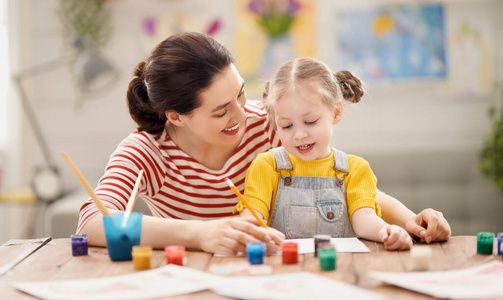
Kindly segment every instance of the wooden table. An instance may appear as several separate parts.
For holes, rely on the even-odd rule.
[[[14,281],[37,281],[67,279],[92,278],[125,274],[136,272],[131,261],[113,262],[109,259],[106,248],[90,247],[88,256],[72,257],[70,239],[57,239],[43,247],[0,278],[0,299],[33,299],[35,298],[11,287],[10,283]],[[266,256],[265,263],[273,266],[273,272],[277,274],[290,272],[307,271],[345,282],[376,292],[386,295],[388,299],[427,299],[431,297],[382,283],[364,276],[368,270],[406,272],[411,270],[411,260],[409,251],[384,251],[382,244],[362,240],[371,251],[370,253],[338,253],[336,271],[320,271],[319,260],[312,254],[299,255],[299,264],[293,265],[283,265],[281,255]],[[448,242],[431,244],[432,251],[431,270],[436,271],[451,270],[475,266],[495,260],[502,260],[501,255],[480,255],[476,253],[476,236],[454,236]],[[240,261],[246,261],[246,257],[215,257],[210,254],[198,251],[188,251],[186,255],[188,267],[200,270],[208,271],[211,264],[221,264]],[[0,246],[0,265],[4,265],[13,259],[27,247],[22,244],[9,246],[4,245]],[[228,299],[208,291],[174,297],[169,299]],[[166,263],[163,251],[154,251],[151,262],[153,267],[160,267]]]

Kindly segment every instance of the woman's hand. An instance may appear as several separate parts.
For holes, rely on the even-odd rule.
[[[280,246],[285,237],[282,233],[272,228],[264,228],[260,226],[255,218],[251,217],[242,218],[232,217],[215,220],[202,222],[200,238],[200,248],[204,251],[212,253],[231,255],[240,252],[246,253],[246,243],[251,242],[265,242],[267,245],[267,253],[273,253],[281,250]]]
[[[386,225],[379,231],[379,235],[384,246],[386,250],[407,250],[411,248],[413,243],[410,235],[402,227],[395,225]]]
[[[441,212],[428,208],[422,211],[413,218],[406,222],[405,228],[409,234],[420,239],[422,241],[428,243],[433,242],[446,241],[450,238],[451,234],[451,230],[450,226],[445,218]]]

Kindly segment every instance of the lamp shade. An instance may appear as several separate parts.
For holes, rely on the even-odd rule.
[[[86,94],[98,91],[108,86],[117,79],[117,73],[111,64],[98,53],[84,48],[79,53],[73,65],[74,72],[80,91],[84,94]]]

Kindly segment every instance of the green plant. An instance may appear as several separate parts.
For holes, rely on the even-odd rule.
[[[60,4],[57,12],[60,18],[62,26],[64,38],[72,42],[76,39],[81,39],[86,45],[95,49],[99,49],[106,45],[109,40],[111,33],[110,17],[111,13],[104,0],[60,0]]]
[[[483,148],[480,154],[479,163],[479,168],[483,174],[489,177],[493,180],[496,187],[503,193],[503,84],[500,84],[501,99],[501,103],[497,103],[490,108],[489,113],[491,120],[491,130],[485,141]]]
[[[277,37],[289,31],[291,26],[295,19],[296,15],[301,8],[299,2],[296,0],[251,0],[248,6],[249,10],[256,15],[258,24],[270,37]]]

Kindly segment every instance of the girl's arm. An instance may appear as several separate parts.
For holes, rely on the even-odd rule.
[[[178,220],[162,218],[150,216],[143,216],[141,236],[140,244],[152,246],[152,248],[161,249],[170,244],[183,245],[188,248],[197,249],[212,253],[227,254],[234,254],[238,252],[246,252],[246,243],[262,241],[268,243],[268,250],[275,252],[280,250],[280,245],[284,238],[278,231],[262,228],[254,218],[237,218],[233,217],[207,221],[185,220]],[[88,234],[90,245],[97,246],[106,246],[103,223],[102,214],[98,214],[93,217],[84,225],[80,231],[81,234]]]
[[[386,250],[406,250],[412,248],[412,240],[409,234],[401,227],[387,224],[384,220],[377,216],[373,208],[363,207],[354,212],[352,216],[352,222],[354,231],[359,237],[383,243]]]
[[[418,214],[414,213],[399,201],[393,197],[386,194],[378,190],[376,197],[377,202],[378,201],[381,208],[381,212],[383,220],[390,224],[394,224],[405,228],[409,234],[429,243],[435,241],[447,241],[451,235],[451,228],[447,221],[441,212],[429,208],[425,209]]]

